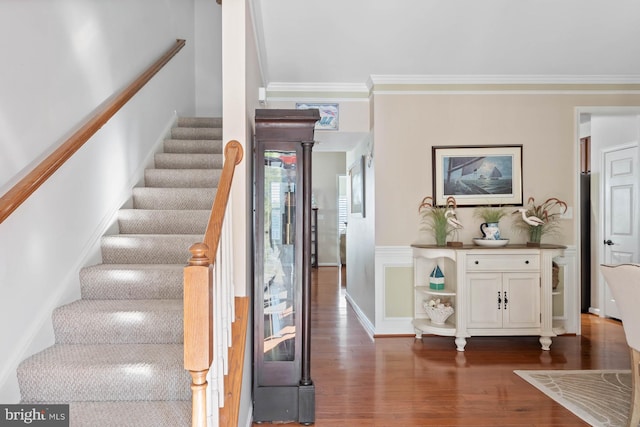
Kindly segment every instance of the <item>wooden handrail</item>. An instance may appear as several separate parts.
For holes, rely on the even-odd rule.
[[[208,248],[208,257],[211,261],[211,264],[215,264],[215,258],[220,239],[223,221],[235,168],[241,161],[243,157],[243,150],[241,145],[237,140],[232,140],[225,145],[225,162],[220,177],[216,195],[207,227],[204,238],[204,242]]]
[[[0,198],[0,224],[11,214],[80,148],[158,72],[185,44],[185,40],[178,39],[173,46],[145,71],[141,74],[129,85],[110,99],[70,137]]]
[[[190,249],[192,256],[184,272],[184,368],[189,371],[192,378],[192,426],[206,426],[206,392],[207,384],[206,377],[214,357],[213,346],[213,281],[211,265],[215,263],[216,254],[220,239],[222,227],[235,169],[242,159],[243,151],[241,144],[236,140],[228,142],[225,148],[225,159],[203,243],[196,243]]]

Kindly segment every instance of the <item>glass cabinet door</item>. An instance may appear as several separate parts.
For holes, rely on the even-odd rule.
[[[263,284],[264,324],[263,333],[264,361],[291,361],[295,360],[296,314],[297,287],[296,250],[296,225],[297,155],[295,151],[264,150],[264,234],[263,238],[264,264]]]
[[[285,142],[266,141],[257,143],[256,158],[256,259],[261,260],[256,266],[256,275],[254,332],[256,345],[257,385],[284,386],[298,384],[300,369],[300,326],[302,263],[302,180],[302,158],[300,144]]]

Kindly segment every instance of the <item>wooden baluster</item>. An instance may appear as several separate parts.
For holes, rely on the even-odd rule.
[[[189,371],[192,378],[192,426],[207,426],[206,395],[207,384],[206,377],[213,359],[213,327],[212,304],[212,286],[213,278],[209,260],[207,256],[208,248],[204,243],[196,243],[189,248],[192,256],[184,270],[184,368]]]

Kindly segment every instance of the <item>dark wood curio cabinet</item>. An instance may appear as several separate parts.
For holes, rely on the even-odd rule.
[[[254,184],[254,339],[253,418],[255,422],[294,421],[304,424],[312,424],[315,420],[315,389],[310,376],[310,322],[311,248],[311,158],[315,122],[320,119],[318,109],[302,110],[258,109],[255,118]]]

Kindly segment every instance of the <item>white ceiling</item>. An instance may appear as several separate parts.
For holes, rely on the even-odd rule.
[[[384,83],[640,83],[640,0],[284,0],[250,0],[264,82],[269,92],[290,91],[322,96],[323,92],[348,92],[354,90],[368,93],[371,82]],[[317,132],[315,151],[348,151],[367,137],[366,133],[346,133],[342,132]]]
[[[490,76],[528,81],[595,82],[640,82],[640,0],[324,0],[250,0],[255,20],[261,66],[266,86],[365,85],[372,76],[415,76],[430,77],[454,76],[471,79]]]

